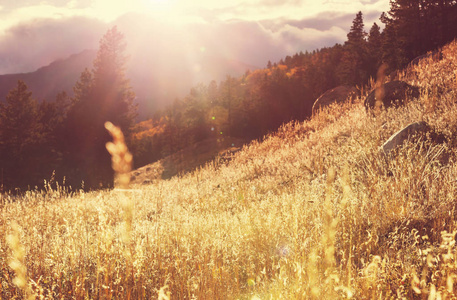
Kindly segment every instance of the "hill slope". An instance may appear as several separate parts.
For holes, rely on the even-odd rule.
[[[216,159],[218,161],[227,161],[231,159],[235,153],[239,152],[243,145],[249,143],[249,140],[227,137],[223,139],[217,139],[211,138],[195,143],[191,146],[185,148],[156,162],[143,166],[131,172],[131,184],[147,184],[160,179],[169,179],[177,175],[182,175],[190,172]]]
[[[288,124],[261,143],[254,142],[247,146],[229,163],[211,164],[190,174],[132,189],[67,195],[61,190],[42,194],[32,193],[12,204],[9,196],[3,196],[0,208],[0,230],[9,233],[9,250],[5,238],[0,237],[0,264],[1,296],[6,299],[25,292],[70,297],[151,299],[157,297],[177,299],[369,299],[443,297],[454,295],[453,283],[457,275],[455,235],[456,230],[455,201],[457,194],[456,136],[457,132],[457,42],[444,47],[442,61],[424,60],[402,75],[407,82],[424,88],[421,97],[404,106],[373,114],[366,112],[361,99],[353,106],[334,107],[306,122]],[[427,141],[411,142],[397,150],[397,155],[386,161],[379,153],[378,147],[395,131],[414,121],[426,121],[448,141],[443,145],[428,145]],[[436,158],[441,151],[449,151],[450,162],[442,166]],[[24,283],[28,277],[31,281],[31,290]],[[6,262],[14,260],[10,268]]]

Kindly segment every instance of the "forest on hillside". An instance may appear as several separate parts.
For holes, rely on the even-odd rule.
[[[240,138],[257,139],[277,129],[281,124],[293,120],[305,120],[311,116],[314,102],[325,91],[341,85],[348,85],[361,89],[374,77],[382,64],[387,66],[386,74],[389,74],[404,67],[416,57],[437,49],[457,37],[457,1],[430,1],[398,0],[390,2],[391,9],[380,16],[384,30],[376,23],[372,24],[367,33],[363,18],[363,12],[358,12],[355,17],[345,43],[309,52],[302,52],[289,56],[275,63],[268,62],[265,69],[250,71],[237,78],[229,76],[220,83],[213,81],[206,85],[202,84],[192,89],[187,97],[177,100],[165,110],[160,112],[152,119],[137,125],[132,141],[135,157],[135,166],[140,167],[173,153],[193,143],[207,138],[220,139]]]
[[[126,58],[125,48],[126,42],[116,27],[110,29],[100,41],[100,47],[92,69],[86,69],[75,84],[73,97],[69,97],[64,93],[49,101],[38,103],[27,89],[27,82],[19,81],[0,105],[0,149],[1,191],[25,190],[43,187],[43,179],[79,189],[94,189],[113,186],[113,177],[109,155],[104,146],[110,138],[103,125],[108,120],[120,126],[126,136],[134,157],[135,167],[150,163],[195,143],[207,139],[228,139],[232,137],[252,139],[260,138],[286,122],[293,120],[303,120],[311,116],[313,104],[317,97],[327,90],[340,85],[363,87],[375,75],[381,64],[386,64],[388,73],[403,68],[416,57],[436,49],[457,37],[457,0],[390,0],[390,11],[383,13],[380,17],[384,29],[374,22],[367,32],[361,11],[356,14],[345,43],[309,52],[302,52],[294,54],[274,63],[269,62],[264,69],[249,71],[239,77],[228,76],[224,81],[198,85],[183,99],[177,99],[166,109],[157,113],[153,119],[135,125],[136,108],[133,102],[135,95],[124,73]]]

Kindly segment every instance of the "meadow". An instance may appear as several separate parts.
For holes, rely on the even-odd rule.
[[[456,220],[457,172],[457,41],[443,47],[443,60],[426,58],[399,74],[404,81],[422,87],[420,99],[412,99],[403,106],[367,114],[362,100],[374,83],[353,103],[330,107],[307,121],[286,124],[260,142],[253,142],[244,148],[229,162],[218,159],[188,174],[153,182],[149,185],[132,185],[126,176],[117,189],[91,192],[71,192],[51,182],[47,191],[30,191],[19,199],[9,194],[0,195],[0,296],[6,299],[455,299],[457,276]],[[405,143],[387,160],[379,151],[379,147],[396,131],[415,121],[425,121],[447,139],[444,144],[433,144],[425,139]],[[122,175],[128,172],[126,148],[111,149],[117,156],[117,172]],[[449,158],[444,164],[440,158],[444,154]]]

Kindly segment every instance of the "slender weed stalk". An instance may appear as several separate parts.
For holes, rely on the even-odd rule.
[[[383,103],[383,99],[385,95],[385,93],[383,85],[386,77],[385,74],[387,68],[387,64],[382,64],[379,68],[377,74],[377,78],[375,86],[375,96],[376,100],[375,105],[375,111],[380,111],[382,107]]]
[[[112,158],[112,167],[115,172],[116,177],[116,181],[120,189],[128,189],[130,181],[130,173],[132,166],[132,162],[133,158],[126,145],[124,136],[120,128],[114,125],[110,122],[106,122],[105,127],[113,138],[113,142],[108,142],[106,145],[107,151],[111,154]]]
[[[20,240],[20,231],[19,226],[16,222],[12,222],[11,226],[12,232],[11,234],[7,236],[7,241],[12,252],[12,257],[10,261],[9,265],[14,271],[16,275],[13,280],[13,283],[21,290],[22,290],[25,296],[24,299],[31,300],[36,298],[31,290],[28,282],[27,269],[25,262],[25,250]]]
[[[132,199],[127,194],[130,182],[130,174],[132,163],[132,156],[127,147],[124,136],[120,128],[114,125],[110,122],[106,122],[105,127],[113,138],[113,142],[107,142],[106,147],[112,158],[112,167],[115,172],[115,186],[118,185],[117,189],[123,193],[121,196],[121,203],[124,215],[124,227],[122,233],[122,239],[125,245],[124,254],[126,261],[126,276],[128,288],[127,291],[127,299],[131,298],[133,283],[134,285],[133,258],[132,228],[134,209],[134,204]]]

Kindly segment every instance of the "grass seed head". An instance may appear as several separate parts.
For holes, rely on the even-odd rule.
[[[124,136],[120,128],[114,125],[110,122],[106,122],[105,127],[113,138],[113,142],[109,142],[106,144],[106,148],[111,155],[112,159],[112,167],[116,174],[116,181],[120,188],[124,189],[128,189],[130,182],[130,176],[129,174],[131,170],[133,158],[126,145]]]

